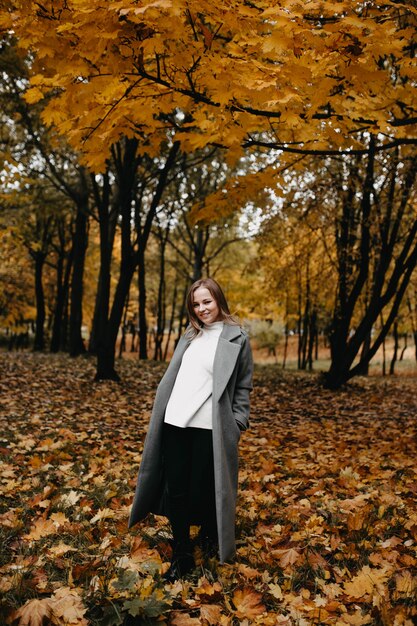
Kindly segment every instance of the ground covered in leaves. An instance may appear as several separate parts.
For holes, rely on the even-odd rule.
[[[409,626],[417,623],[417,487],[416,446],[417,382],[414,378],[358,380],[337,393],[322,390],[314,376],[283,373],[275,366],[261,367],[256,372],[251,429],[241,436],[240,491],[237,515],[238,552],[236,563],[220,566],[196,549],[197,569],[188,581],[165,585],[160,575],[169,566],[169,529],[164,518],[153,518],[128,533],[127,522],[145,432],[157,383],[164,369],[164,365],[126,361],[118,364],[123,383],[93,383],[94,362],[84,358],[73,360],[61,355],[0,354],[0,491],[2,508],[0,518],[0,621],[13,626],[155,624],[178,626],[255,624],[307,626],[311,624]]]

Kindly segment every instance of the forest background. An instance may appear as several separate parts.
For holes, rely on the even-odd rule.
[[[165,1],[139,4],[125,3],[38,6],[29,2],[6,3],[2,18],[2,247],[0,316],[11,345],[30,326],[34,333],[34,349],[79,353],[87,349],[98,355],[97,378],[117,377],[113,362],[120,329],[137,332],[139,358],[165,359],[185,325],[184,294],[191,281],[209,273],[226,285],[233,309],[249,322],[259,346],[273,353],[278,340],[285,365],[289,336],[297,336],[297,367],[312,367],[321,346],[328,346],[326,384],[334,389],[356,374],[364,374],[390,332],[394,339],[391,373],[408,337],[417,337],[417,310],[415,268],[417,262],[416,175],[415,4],[393,2],[354,7],[349,3],[289,2],[274,6],[267,3],[194,7]]]
[[[363,400],[327,395],[358,375],[367,375],[373,358],[380,358],[383,373],[393,373],[401,357],[417,358],[417,175],[416,2],[241,1],[132,0],[35,2],[3,0],[0,18],[1,179],[0,216],[0,320],[2,348],[96,356],[95,372],[88,361],[62,359],[59,354],[4,361],[9,382],[4,397],[16,420],[14,451],[3,477],[5,493],[13,494],[16,466],[30,453],[30,474],[51,466],[54,477],[65,475],[59,493],[49,499],[55,486],[41,495],[38,478],[26,475],[25,484],[39,517],[19,523],[19,504],[2,513],[2,525],[12,557],[3,567],[2,589],[9,595],[8,621],[34,626],[65,612],[67,623],[86,623],[77,585],[88,581],[91,598],[100,593],[109,625],[129,616],[152,621],[176,606],[171,624],[261,623],[412,624],[416,589],[414,544],[415,518],[403,519],[412,493],[410,459],[412,389],[398,383],[410,412],[398,410],[373,383],[357,382]],[[278,364],[259,373],[256,405],[266,420],[242,446],[247,465],[246,502],[239,510],[241,529],[250,548],[240,554],[248,562],[221,587],[208,578],[199,582],[190,616],[184,589],[168,596],[149,574],[118,562],[104,575],[106,548],[127,548],[115,539],[131,493],[119,475],[111,477],[112,489],[94,496],[73,492],[76,480],[66,474],[65,462],[76,469],[75,441],[99,439],[95,461],[86,447],[85,462],[90,478],[105,470],[96,460],[107,458],[108,432],[90,433],[93,407],[84,399],[83,438],[73,434],[73,419],[86,375],[99,381],[134,380],[133,359],[141,372],[141,399],[148,404],[160,366],[147,367],[145,360],[167,360],[186,324],[185,293],[192,281],[207,274],[224,284],[231,307],[249,328],[257,360]],[[288,444],[288,464],[284,473],[268,426],[273,418],[266,396],[278,407],[286,404],[281,368],[324,369],[319,384],[303,377],[286,381],[295,394],[300,380],[312,399],[298,430],[281,415],[279,441]],[[66,409],[55,386],[49,404],[30,415],[29,425],[44,424],[45,439],[30,439],[26,414],[12,394],[22,378],[32,382],[26,405],[36,406],[36,387],[46,396],[52,369],[62,388],[79,389]],[[52,575],[69,586],[64,588],[44,581],[52,574],[36,552],[37,543],[77,527],[86,543],[69,566],[73,549],[64,543],[41,550],[56,560]],[[357,401],[353,427],[329,427],[329,443],[316,441],[316,422],[328,417],[329,402],[343,410]],[[94,538],[81,527],[98,523],[102,534],[97,565],[76,559]],[[143,556],[161,568],[160,557],[138,542],[128,546],[133,562]],[[369,446],[358,471],[347,464],[358,443],[357,432]],[[55,443],[50,417],[60,413],[66,449]],[[279,491],[285,511],[270,519],[263,509]],[[272,544],[281,570],[261,571]],[[319,500],[327,465],[334,500]],[[305,470],[314,457],[316,491],[307,491]],[[381,413],[369,430],[367,407],[380,401]],[[267,538],[262,550],[253,522],[261,516]],[[131,422],[127,439],[117,444],[127,458],[136,425]],[[123,393],[108,387],[123,416]],[[77,520],[65,517],[66,506],[79,508]],[[304,461],[291,461],[291,441]],[[10,567],[22,567],[22,577],[13,581]],[[297,506],[285,486],[300,492]],[[395,497],[383,492],[387,475]],[[337,432],[339,460],[331,456]],[[286,607],[278,622],[276,601]],[[387,438],[373,446],[382,427]],[[378,525],[384,544],[370,531]],[[319,573],[324,595],[316,596]],[[252,571],[255,551],[264,550]],[[387,523],[395,508],[398,524]],[[309,438],[311,451],[299,453]],[[65,384],[61,366],[71,372]]]

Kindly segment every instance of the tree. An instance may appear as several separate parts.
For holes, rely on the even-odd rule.
[[[405,148],[378,158],[374,150],[374,142],[371,135],[366,166],[353,159],[348,170],[342,173],[345,183],[335,227],[338,279],[336,302],[330,331],[331,351],[331,365],[326,377],[326,383],[330,388],[338,387],[355,375],[367,372],[368,365],[387,335],[395,319],[413,271],[417,263],[417,221],[414,214],[415,188],[417,165],[415,154]],[[373,327],[383,311],[386,318],[375,337],[371,336]],[[352,324],[357,306],[362,308],[362,314],[353,328]]]
[[[289,1],[273,5],[262,0],[249,3],[238,0],[225,0],[215,3],[204,0],[159,0],[138,4],[133,0],[113,1],[104,5],[97,0],[86,0],[71,6],[62,1],[46,7],[34,1],[10,2],[0,24],[16,33],[21,46],[35,53],[32,84],[26,98],[33,103],[49,94],[44,120],[56,126],[85,156],[91,168],[101,170],[112,146],[123,136],[131,137],[144,131],[151,140],[146,149],[152,152],[164,139],[164,123],[182,130],[183,149],[194,150],[210,143],[229,147],[231,155],[240,156],[242,146],[261,145],[287,152],[335,152],[356,150],[363,153],[368,150],[361,140],[364,132],[382,133],[378,150],[400,143],[416,143],[417,113],[413,71],[416,40],[417,10],[413,3],[352,3],[346,0],[336,3],[311,0],[299,4]],[[182,126],[177,111],[187,114],[187,122]]]
[[[24,195],[24,180],[28,177],[30,186],[33,180],[39,180],[41,186],[55,187],[57,207],[60,198],[63,205],[68,206],[68,198],[73,212],[73,219],[62,221],[62,214],[59,219],[58,238],[62,242],[69,233],[62,232],[62,227],[67,223],[72,242],[72,251],[67,254],[60,244],[54,248],[56,252],[61,248],[61,254],[57,254],[57,294],[51,345],[52,350],[68,347],[71,355],[76,356],[85,350],[81,334],[83,283],[90,196],[85,169],[78,164],[77,157],[62,137],[57,137],[53,131],[48,131],[39,118],[41,106],[28,105],[23,96],[27,87],[29,62],[29,58],[23,58],[17,53],[15,40],[5,37],[2,44],[0,93],[3,123],[8,130],[7,147],[4,157],[4,181],[17,191],[22,187]],[[61,339],[67,331],[63,327],[63,304],[66,297],[69,303],[68,346],[64,346]],[[66,277],[63,285],[61,280],[64,273]],[[42,300],[38,286],[38,299]],[[39,253],[37,263],[42,263]],[[70,291],[70,295],[65,293],[66,288]],[[64,268],[67,259],[68,265]]]
[[[283,266],[289,269],[290,285],[284,282],[286,294],[291,293],[289,287],[303,275],[305,300],[299,307],[299,332],[303,339],[313,341],[306,326],[308,316],[323,307],[327,312],[331,354],[331,364],[324,381],[330,388],[337,388],[356,374],[366,374],[370,361],[384,341],[395,319],[417,261],[417,223],[414,210],[416,189],[417,162],[413,151],[408,146],[377,155],[373,136],[368,136],[368,156],[366,162],[360,155],[352,155],[349,159],[338,157],[304,159],[299,175],[289,174],[287,196],[276,216],[264,224],[263,247],[261,253],[265,258],[271,248],[275,252],[271,262],[282,255],[277,267]],[[312,300],[311,267],[315,268],[315,295]],[[271,228],[274,221],[281,225],[281,235]],[[329,287],[333,290],[333,301],[327,296]],[[302,363],[305,346],[301,346]],[[285,232],[291,235],[287,244]],[[282,273],[276,272],[278,283]]]

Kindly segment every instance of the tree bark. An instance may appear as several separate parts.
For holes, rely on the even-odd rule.
[[[389,373],[390,375],[394,375],[395,371],[395,367],[397,360],[398,356],[399,344],[398,323],[397,319],[393,324],[393,328],[394,348],[393,355],[390,364]]]
[[[64,265],[65,259],[65,243],[61,240],[61,244],[58,253],[56,272],[56,297],[54,311],[52,331],[50,346],[50,351],[53,353],[57,353],[62,347],[62,333],[63,315],[65,303]]]
[[[82,336],[82,311],[83,283],[86,251],[88,243],[88,221],[87,206],[82,207],[78,207],[75,223],[75,229],[73,241],[73,267],[71,285],[71,298],[69,324],[69,355],[74,357],[84,353],[86,349]]]
[[[42,252],[34,252],[35,270],[35,287],[36,309],[36,321],[34,343],[33,351],[43,351],[45,347],[44,325],[45,321],[45,298],[43,284],[43,270],[46,258],[46,254]]]
[[[139,299],[139,321],[138,319],[139,327],[138,333],[139,341],[139,359],[147,360],[148,356],[147,344],[148,336],[148,330],[146,310],[147,295],[146,290],[146,275],[145,254],[145,250],[143,246],[140,246],[139,251],[138,279]]]

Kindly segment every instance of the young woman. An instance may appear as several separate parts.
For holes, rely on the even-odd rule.
[[[169,365],[158,387],[140,466],[135,496],[129,522],[129,528],[141,520],[150,512],[167,516],[171,525],[173,536],[173,553],[171,565],[164,578],[173,581],[187,574],[195,566],[190,543],[190,524],[201,526],[199,536],[205,548],[218,547],[220,563],[230,559],[235,555],[235,513],[238,478],[238,444],[241,431],[248,427],[249,413],[249,394],[252,387],[252,355],[248,337],[231,314],[221,287],[214,279],[207,278],[196,281],[190,288],[187,297],[187,306],[190,324],[179,342]]]

